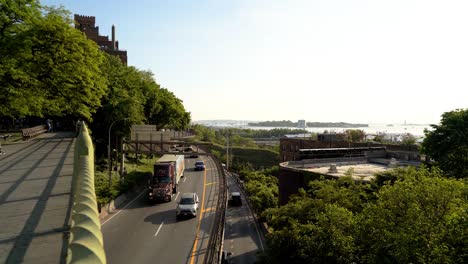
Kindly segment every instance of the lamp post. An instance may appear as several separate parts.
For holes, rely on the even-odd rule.
[[[109,185],[109,190],[111,187],[112,178],[111,180],[112,175],[112,171],[111,156],[111,130],[113,125],[118,121],[124,121],[128,119],[129,118],[122,118],[124,119],[119,119],[112,122],[109,128],[108,135],[108,161]]]
[[[226,137],[226,170],[229,170],[229,134],[227,134]]]

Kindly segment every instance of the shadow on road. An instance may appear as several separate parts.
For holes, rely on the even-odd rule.
[[[8,255],[5,263],[18,263],[22,262],[32,242],[35,238],[63,232],[68,229],[69,215],[69,210],[62,226],[51,226],[51,229],[47,231],[35,232],[41,220],[44,216],[47,203],[49,198],[57,195],[52,195],[53,190],[65,164],[66,159],[70,152],[72,152],[73,140],[70,139],[66,140],[67,136],[61,136],[60,140],[52,142],[40,140],[35,142],[31,142],[26,146],[18,148],[10,156],[6,156],[6,160],[2,160],[3,165],[0,171],[0,174],[8,173],[8,170],[20,166],[22,162],[28,158],[29,162],[34,161],[23,173],[19,174],[17,180],[11,181],[12,183],[0,196],[0,206],[11,202],[9,199],[14,192],[17,196],[19,192],[32,192],[29,190],[20,190],[20,186],[32,175],[43,162],[49,159],[52,154],[55,155],[57,149],[62,148],[60,158],[59,156],[55,167],[50,168],[50,172],[41,172],[50,175],[45,179],[48,179],[40,194],[32,198],[26,198],[22,200],[33,199],[37,200],[22,229],[14,239],[14,245]],[[64,260],[64,255],[67,250],[68,239],[63,236],[62,247],[62,263]],[[39,154],[36,152],[48,144],[53,144],[46,151]],[[10,238],[0,241],[0,244],[13,242]],[[70,197],[69,193],[61,193],[66,196],[70,205]],[[20,193],[20,196],[26,196],[31,193]],[[35,161],[34,156],[38,158]],[[70,210],[71,206],[67,209]]]

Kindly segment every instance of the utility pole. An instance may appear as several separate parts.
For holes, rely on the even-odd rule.
[[[126,118],[122,119],[114,120],[109,127],[108,134],[108,162],[109,184],[109,189],[111,188],[112,180],[112,169],[111,152],[111,129],[115,122],[120,121],[124,121],[128,119],[129,118]]]
[[[227,134],[226,139],[227,140],[226,143],[226,170],[230,169],[229,168],[229,134]]]

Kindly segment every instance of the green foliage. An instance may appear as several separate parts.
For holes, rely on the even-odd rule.
[[[442,115],[442,119],[439,125],[430,125],[434,129],[425,131],[425,138],[422,144],[422,151],[433,159],[434,159],[438,166],[446,172],[450,176],[458,178],[468,178],[468,109],[459,109],[449,112],[447,112]]]
[[[413,134],[407,133],[403,135],[402,142],[405,145],[412,145],[416,143],[416,138],[412,135]]]
[[[348,141],[355,142],[362,142],[364,139],[366,135],[364,131],[360,129],[349,129],[345,131],[346,135]]]
[[[105,74],[110,92],[102,100],[101,105],[94,117],[95,121],[91,125],[91,129],[94,131],[93,136],[97,144],[98,153],[104,153],[108,138],[108,130],[111,124],[115,121],[115,125],[112,129],[111,136],[117,136],[118,138],[129,137],[130,129],[132,124],[137,124],[148,123],[157,125],[158,128],[170,127],[176,129],[181,129],[186,127],[190,121],[190,115],[186,113],[180,100],[176,98],[174,94],[165,89],[161,89],[159,85],[155,81],[151,72],[138,70],[134,67],[128,67],[122,64],[118,57],[110,55],[105,55],[105,59],[102,65],[102,70]]]
[[[311,182],[308,191],[301,190],[298,195],[292,197],[289,203],[281,207],[269,209],[265,212],[271,232],[267,238],[268,248],[261,258],[261,263],[466,263],[468,259],[468,186],[466,181],[445,178],[440,170],[435,168],[431,170],[424,168],[411,168],[398,169],[382,175],[379,184],[372,184],[379,187],[370,189],[371,185],[356,183],[350,178],[335,180],[320,180]]]
[[[365,204],[369,199],[368,191],[371,189],[369,185],[361,182],[357,182],[350,176],[342,177],[336,180],[332,179],[323,179],[309,182],[309,189],[307,194],[317,202],[316,206],[324,207],[327,204],[336,204],[352,212],[356,213],[361,212]]]
[[[159,91],[158,98],[157,102],[160,106],[156,112],[152,113],[152,115],[148,117],[152,123],[156,124],[158,128],[172,128],[180,130],[187,128],[190,121],[190,113],[185,111],[182,101],[178,98],[171,92],[165,88],[161,88]]]
[[[101,52],[96,44],[73,26],[73,22],[69,17],[69,12],[63,9],[41,6],[38,0],[0,0],[0,116],[9,117],[68,117],[73,120],[80,118],[90,121],[94,121],[91,125],[98,153],[104,152],[107,133],[111,123],[126,118],[127,122],[116,125],[113,131],[120,137],[128,136],[131,125],[149,122],[163,128],[185,129],[190,122],[190,113],[186,112],[181,101],[171,92],[160,87],[153,78],[152,73],[123,65],[119,59]]]
[[[108,175],[106,171],[95,171],[95,191],[98,203],[98,204],[102,205],[107,203],[114,199],[121,194],[138,187],[143,185],[148,176],[153,172],[146,170],[144,163],[140,166],[137,166],[135,170],[130,171],[121,181],[119,176],[115,175],[112,176],[112,181],[110,189],[109,186],[109,180]]]
[[[278,182],[277,178],[271,175],[266,174],[262,171],[258,172],[247,172],[246,174],[244,170],[244,178],[245,182],[244,186],[246,190],[249,195],[249,199],[256,212],[262,216],[264,211],[267,209],[276,207],[278,203]]]
[[[398,180],[392,185],[383,186],[377,195],[377,201],[367,206],[358,218],[360,238],[362,245],[362,259],[366,262],[377,263],[390,261],[400,263],[460,263],[463,258],[466,264],[468,248],[466,243],[468,227],[466,220],[468,216],[467,185],[460,181],[445,179],[441,176],[440,171],[423,169],[418,170],[411,168]]]
[[[0,84],[0,116],[37,116],[41,117],[47,115],[61,116],[66,115],[80,116],[89,119],[99,105],[101,97],[106,93],[105,81],[99,67],[102,60],[102,55],[96,44],[89,40],[81,33],[72,27],[71,22],[68,18],[68,12],[61,9],[46,8],[40,7],[37,1],[14,1],[4,0],[0,7],[3,11],[0,20]]]
[[[237,147],[233,147],[229,149],[231,158],[230,161],[231,167],[235,170],[239,170],[246,164],[250,164],[254,169],[258,169],[269,168],[275,166],[279,163],[279,157],[277,152],[268,149],[254,148]],[[205,148],[212,153],[217,153],[219,160],[225,163],[226,161],[226,150],[225,146],[214,144]]]

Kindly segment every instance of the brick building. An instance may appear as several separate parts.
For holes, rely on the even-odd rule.
[[[75,28],[79,29],[80,31],[84,32],[87,37],[97,43],[101,50],[105,51],[109,54],[118,56],[121,60],[124,65],[127,65],[127,50],[119,50],[119,44],[115,37],[115,27],[116,26],[112,25],[112,38],[110,41],[108,36],[103,36],[99,35],[99,27],[95,25],[95,16],[86,16],[75,14],[74,17],[75,24]]]

